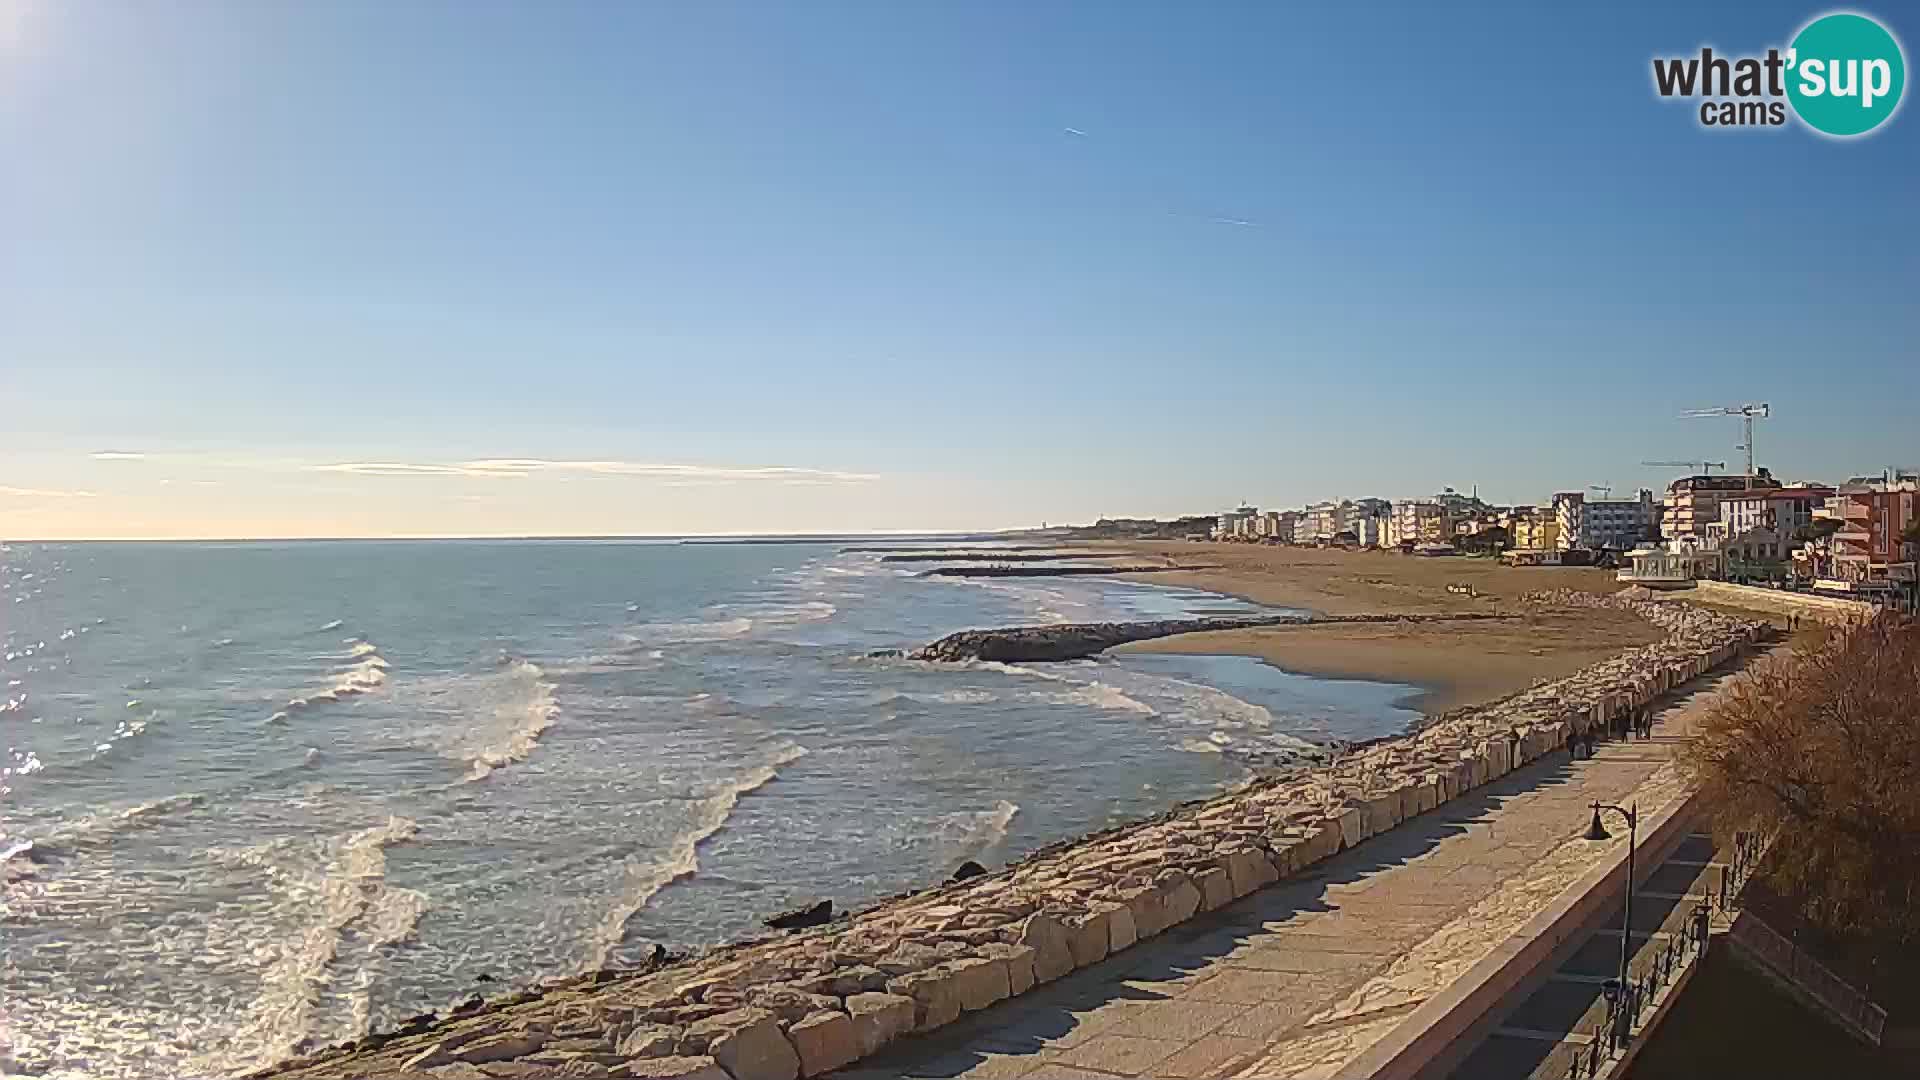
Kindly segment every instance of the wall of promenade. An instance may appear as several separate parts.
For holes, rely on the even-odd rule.
[[[1694,591],[1698,600],[1782,615],[1789,615],[1829,622],[1859,621],[1871,617],[1876,610],[1873,605],[1862,602],[1717,581],[1701,581],[1696,583]]]
[[[794,1080],[848,1065],[911,1033],[928,1031],[1108,957],[1203,912],[1216,909],[1564,747],[1571,735],[1602,726],[1737,656],[1766,633],[1766,625],[1684,605],[1556,592],[1531,598],[1536,603],[1629,608],[1665,630],[1667,638],[1496,702],[1430,717],[1416,732],[1137,823],[1050,847],[1006,869],[886,902],[829,926],[714,951],[687,963],[644,973],[601,972],[557,981],[269,1070],[292,1077],[345,1077],[446,1065],[515,1062],[563,1070],[563,1075],[729,1080]]]

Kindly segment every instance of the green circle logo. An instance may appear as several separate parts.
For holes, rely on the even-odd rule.
[[[1816,19],[1799,32],[1789,49],[1787,95],[1796,114],[1811,127],[1830,136],[1849,137],[1864,134],[1884,123],[1898,108],[1904,88],[1904,57],[1898,42],[1885,28],[1871,18],[1851,13],[1834,13]]]

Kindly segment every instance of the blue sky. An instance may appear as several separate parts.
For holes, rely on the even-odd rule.
[[[0,535],[337,535],[775,531],[991,527],[1365,495],[1413,497],[1450,485],[1518,502],[1562,488],[1665,483],[1647,458],[1738,460],[1734,420],[1676,420],[1681,408],[1769,400],[1760,458],[1780,475],[1818,479],[1918,463],[1920,126],[1910,107],[1870,138],[1832,142],[1800,128],[1714,133],[1651,89],[1652,56],[1781,47],[1821,6],[1764,3],[1575,5],[1002,3],[199,3],[156,5],[0,0]],[[1911,10],[1867,7],[1910,44],[1919,30]]]

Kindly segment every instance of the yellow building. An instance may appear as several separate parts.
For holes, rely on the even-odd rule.
[[[1560,528],[1557,516],[1550,511],[1515,516],[1512,526],[1512,541],[1514,549],[1537,550],[1553,550],[1559,546]]]

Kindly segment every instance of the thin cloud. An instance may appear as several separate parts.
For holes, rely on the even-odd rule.
[[[27,498],[51,498],[55,499],[74,498],[96,498],[95,492],[80,490],[37,489],[0,485],[0,496]]]
[[[1224,217],[1211,217],[1206,220],[1212,223],[1243,227],[1261,227],[1259,222],[1250,220]]]
[[[785,466],[735,467],[608,460],[565,460],[522,458],[489,458],[447,463],[419,462],[342,462],[306,466],[308,471],[370,476],[439,476],[490,479],[522,479],[538,474],[579,474],[660,478],[684,483],[695,481],[711,483],[762,482],[801,484],[846,484],[870,482],[879,478],[877,474]]]
[[[92,453],[91,457],[97,460],[143,460],[148,456],[141,452],[114,450],[103,450]]]
[[[1063,131],[1071,135],[1083,138],[1090,137],[1088,132],[1071,126],[1063,127]]]

